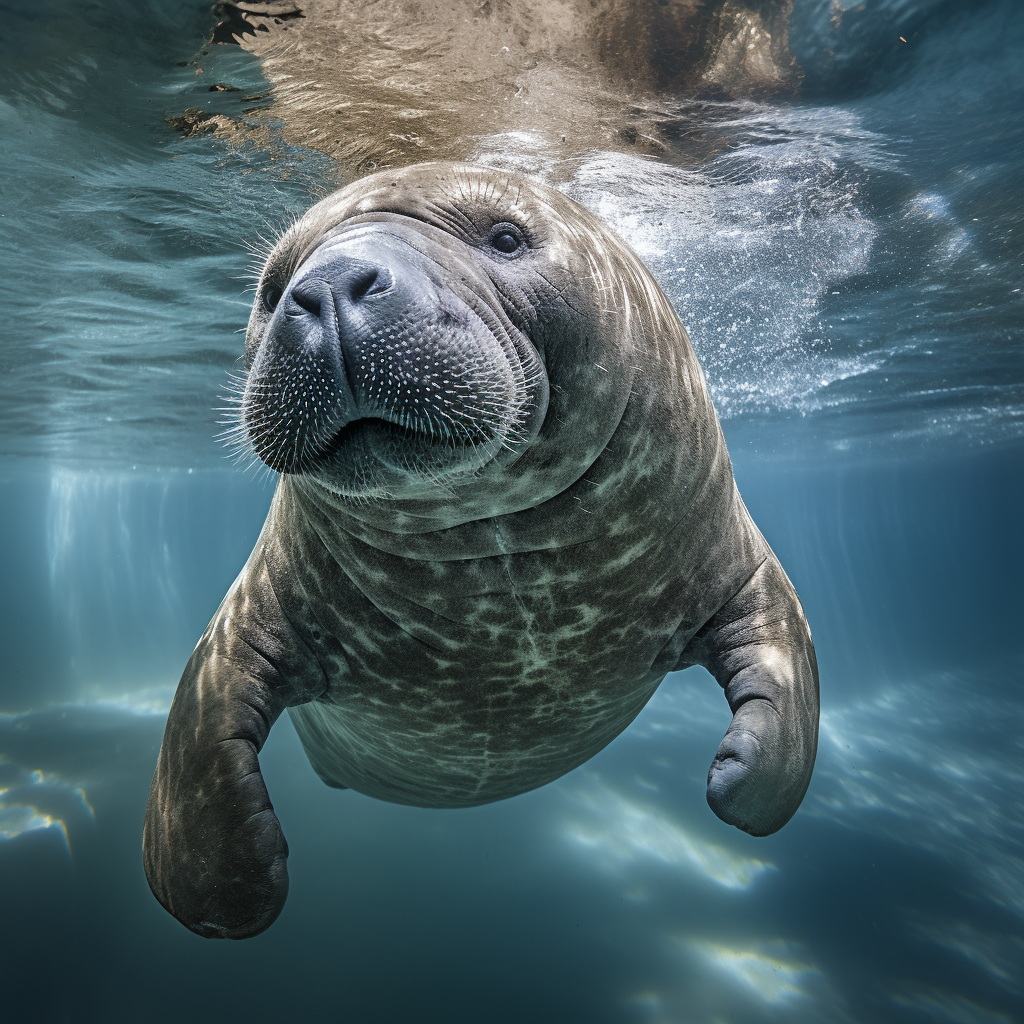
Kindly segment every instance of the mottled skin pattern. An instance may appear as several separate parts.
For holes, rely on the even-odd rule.
[[[668,671],[702,663],[722,684],[735,716],[709,773],[708,802],[721,818],[757,836],[779,829],[795,811],[809,783],[817,739],[817,672],[809,630],[794,590],[741,502],[717,419],[690,342],[673,309],[636,256],[597,219],[555,191],[506,173],[460,165],[428,164],[372,176],[322,201],[282,237],[267,263],[247,335],[247,375],[240,426],[255,452],[282,475],[261,539],[189,661],[171,710],[147,812],[143,851],[149,883],[164,906],[198,934],[240,938],[260,932],[278,915],[287,895],[286,846],[258,769],[257,755],[276,717],[287,707],[317,773],[329,784],[408,804],[451,808],[499,800],[545,784],[586,761],[633,721]],[[480,432],[465,432],[469,409]]]

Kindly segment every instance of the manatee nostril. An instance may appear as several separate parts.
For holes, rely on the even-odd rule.
[[[379,267],[366,267],[360,269],[349,277],[347,283],[347,291],[350,301],[357,302],[367,297],[386,291],[391,288],[393,281],[390,273],[387,269]]]
[[[299,307],[317,317],[321,315],[323,287],[316,287],[321,283],[314,280],[301,281],[292,288],[290,297]]]

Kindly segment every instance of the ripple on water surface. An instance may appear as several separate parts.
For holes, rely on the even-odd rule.
[[[1021,350],[1022,163],[1024,86],[1016,69],[1024,28],[1003,3],[968,14],[936,7],[935,26],[907,51],[902,71],[847,90],[824,87],[823,70],[808,72],[808,99],[775,103],[682,103],[657,112],[670,145],[660,160],[599,151],[566,164],[527,132],[479,140],[477,159],[548,176],[610,221],[646,258],[690,329],[726,427],[737,438],[763,433],[766,423],[841,447],[882,439],[1004,440],[1024,431]],[[227,371],[237,364],[249,300],[244,288],[248,251],[338,180],[327,159],[274,141],[273,126],[257,120],[268,89],[254,57],[234,47],[215,48],[197,64],[190,63],[209,25],[203,5],[107,5],[81,24],[56,0],[34,27],[40,50],[13,54],[1,101],[9,202],[3,241],[11,318],[1,351],[3,452],[68,460],[172,465],[219,464],[223,454],[215,442]],[[229,132],[186,138],[167,121],[193,106],[231,121],[252,116],[264,126],[238,143]],[[807,48],[830,23],[811,16],[809,3],[794,13],[793,39]],[[841,30],[867,53],[880,43],[852,13]],[[898,29],[905,19],[901,6],[880,4],[877,16]],[[832,70],[841,83],[845,58],[840,47]],[[236,88],[210,91],[221,80]]]

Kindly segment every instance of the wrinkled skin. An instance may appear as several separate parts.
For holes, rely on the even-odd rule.
[[[635,255],[597,219],[557,192],[512,175],[463,165],[428,164],[369,177],[321,202],[283,236],[267,262],[249,326],[239,434],[282,477],[258,545],[192,655],[172,705],[147,812],[143,846],[147,875],[158,900],[185,925],[202,935],[241,938],[263,931],[281,911],[287,893],[286,848],[256,758],[276,717],[287,707],[314,768],[326,783],[392,801],[434,807],[466,806],[503,799],[547,783],[586,761],[633,721],[668,671],[704,664],[722,686],[735,716],[709,772],[707,800],[718,817],[756,836],[776,831],[796,812],[809,782],[817,741],[818,688],[814,646],[796,593],[738,497],[723,438],[690,342],[671,306]]]

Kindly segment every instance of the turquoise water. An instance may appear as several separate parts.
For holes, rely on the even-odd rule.
[[[189,64],[210,22],[203,4],[77,6],[53,2],[4,13],[4,306],[0,353],[0,634],[4,655],[0,678],[0,1019],[19,1021],[305,1020],[491,1022],[999,1022],[1023,1020],[1024,900],[1021,601],[1024,442],[1021,290],[1024,283],[1024,16],[1016,3],[875,3],[822,61],[830,4],[796,2],[790,43],[807,72],[799,99],[783,104],[679,104],[679,160],[591,153],[564,184],[635,244],[677,305],[705,365],[747,504],[798,588],[814,632],[823,682],[820,760],[802,810],[779,834],[758,841],[720,823],[704,804],[704,776],[730,715],[715,682],[699,669],[669,677],[637,722],[598,757],[553,785],[497,805],[449,812],[393,806],[324,787],[313,774],[286,717],[275,726],[260,762],[291,848],[289,904],[270,931],[243,944],[202,941],[169,918],[148,892],[138,847],[143,809],[170,695],[193,645],[252,547],[274,483],[234,468],[215,440],[223,383],[241,351],[248,248],[335,182],[325,159],[282,146],[275,158],[206,138],[182,139],[163,119],[193,105],[233,113],[236,95],[208,93],[213,74],[256,97],[266,88],[253,57],[225,47],[201,78]],[[479,159],[549,171],[528,136],[481,140]],[[711,156],[696,164],[681,155],[698,136]]]

